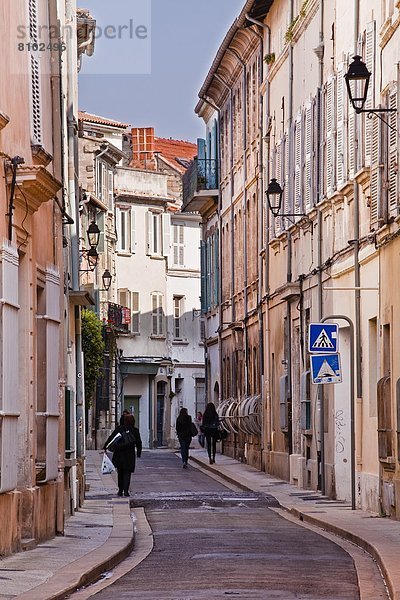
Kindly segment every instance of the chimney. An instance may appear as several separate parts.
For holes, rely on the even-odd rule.
[[[148,128],[132,128],[132,166],[135,167],[149,169],[155,169],[155,158],[154,153],[155,149],[154,136],[154,130],[153,126]]]

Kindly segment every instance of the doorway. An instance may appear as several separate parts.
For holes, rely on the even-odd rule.
[[[141,395],[128,395],[124,397],[123,406],[123,410],[126,410],[135,417],[135,425],[138,429],[140,426],[140,401]]]
[[[165,395],[166,383],[161,381],[157,383],[157,447],[164,446],[164,425],[165,403]]]

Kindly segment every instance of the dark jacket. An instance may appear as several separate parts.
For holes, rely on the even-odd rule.
[[[135,439],[135,443],[128,447],[118,449],[118,445],[113,453],[112,462],[117,469],[126,470],[131,472],[135,472],[136,452],[139,459],[142,451],[142,442],[138,428],[134,427],[131,431],[134,433]],[[119,425],[113,432],[106,441],[105,448],[117,433],[121,433],[127,429]]]
[[[219,419],[218,414],[210,415],[210,416],[205,413],[204,412],[202,424],[202,428],[206,434],[217,435],[219,424]]]
[[[192,438],[192,433],[191,429],[192,425],[192,420],[190,415],[185,416],[178,416],[176,423],[176,430],[178,438]]]

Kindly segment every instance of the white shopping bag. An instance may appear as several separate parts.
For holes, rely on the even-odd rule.
[[[110,474],[116,470],[115,467],[109,458],[106,453],[104,453],[103,458],[101,469],[101,471],[103,475],[108,474]]]

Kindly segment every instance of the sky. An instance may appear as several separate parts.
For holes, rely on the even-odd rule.
[[[78,0],[79,7],[89,9],[98,24],[94,55],[90,57],[84,55],[79,80],[79,101],[80,109],[137,126],[154,126],[156,136],[194,141],[204,135],[203,123],[193,111],[198,99],[198,92],[207,74],[217,50],[230,26],[245,4],[243,0]]]

